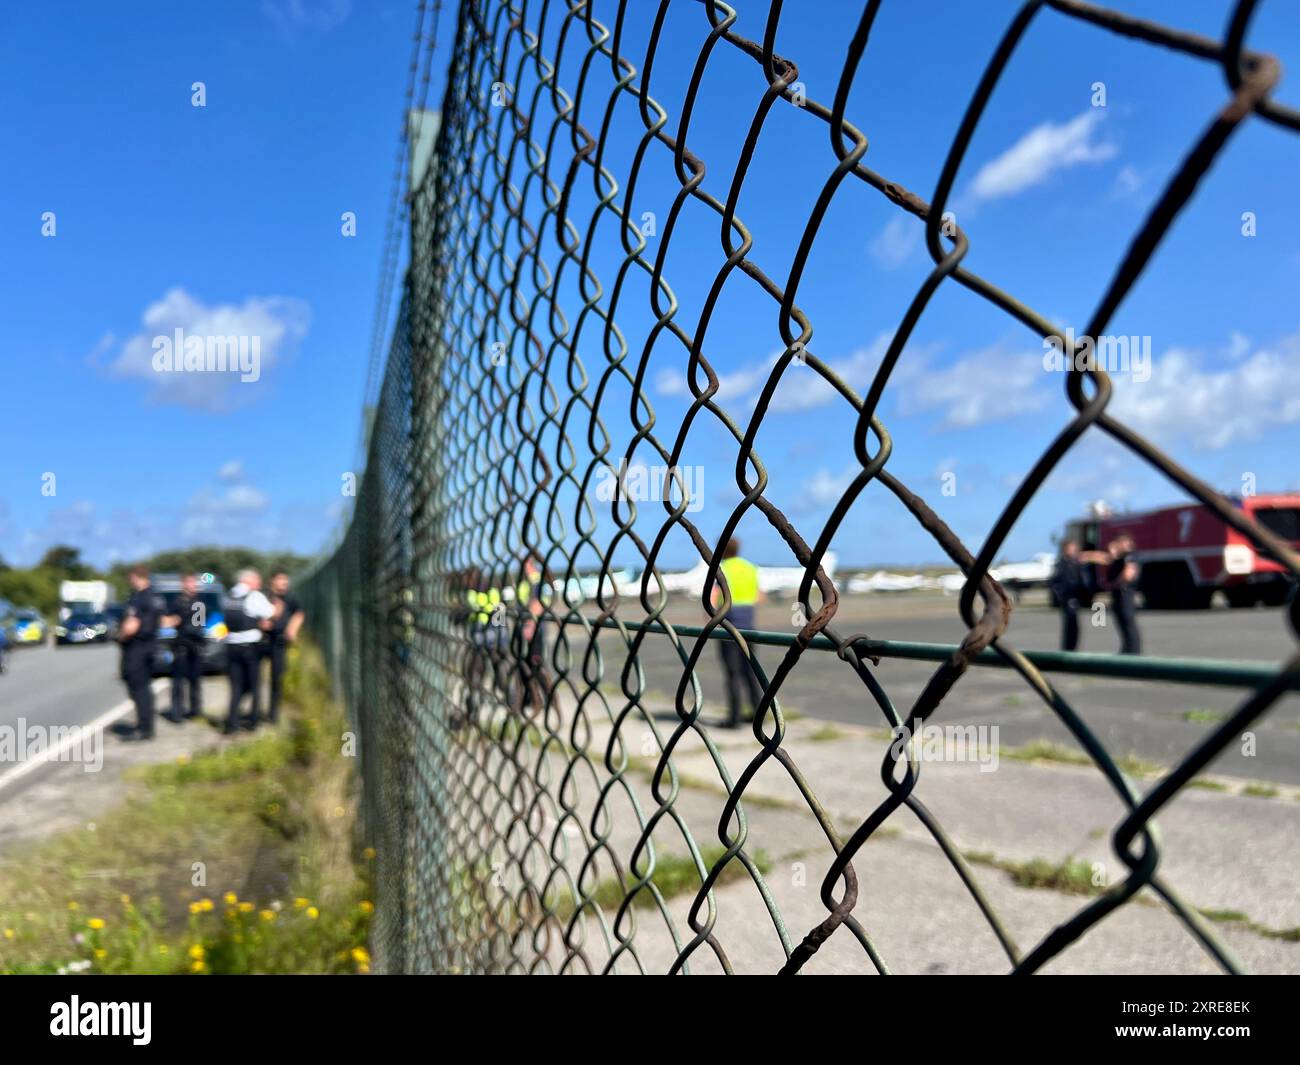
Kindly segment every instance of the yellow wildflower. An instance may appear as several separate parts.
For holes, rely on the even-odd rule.
[[[368,900],[364,900],[359,903],[359,908],[364,914],[369,915],[374,912],[374,904]]]
[[[239,902],[238,908],[240,912],[245,913],[252,912],[255,908],[253,903],[247,901]]]
[[[238,901],[237,895],[232,890],[223,896],[223,901],[229,906],[234,906]]]
[[[94,930],[102,930],[105,926],[105,920],[98,918],[92,918],[87,921],[88,927]]]
[[[313,906],[309,906],[306,911],[307,918],[314,920],[318,918],[319,914],[319,910]]]
[[[202,944],[195,943],[189,949],[189,955],[192,959],[201,960],[205,957],[205,950]]]

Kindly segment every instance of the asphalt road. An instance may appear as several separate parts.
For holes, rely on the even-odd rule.
[[[21,718],[24,730],[33,727],[86,726],[125,700],[127,696],[124,685],[118,677],[119,651],[115,645],[93,645],[56,649],[47,645],[11,651],[8,657],[8,670],[0,679],[0,728],[17,730]],[[8,797],[33,784],[50,766],[16,774],[23,764],[0,761],[0,807]]]
[[[1099,677],[1047,674],[1051,681],[1116,757],[1132,753],[1161,765],[1172,765],[1190,752],[1246,695],[1237,689],[1113,680]],[[1160,656],[1279,663],[1295,650],[1295,642],[1281,609],[1144,612],[1138,616],[1146,653]],[[1070,732],[1013,671],[978,667],[967,672],[932,721],[941,724],[998,725],[1001,745],[1015,747],[1040,739],[1071,745]],[[846,596],[835,619],[835,630],[844,635],[862,632],[878,639],[956,644],[965,633],[955,598],[938,595]],[[781,706],[809,717],[883,727],[887,721],[855,672],[829,651],[807,651],[780,690]],[[1226,776],[1300,785],[1300,695],[1293,694],[1278,702],[1255,727],[1255,754],[1247,757],[1235,742],[1206,770]],[[640,654],[649,701],[671,704],[681,675],[680,661],[664,637],[649,636]],[[1006,637],[1021,650],[1051,650],[1059,645],[1059,614],[1044,605],[1024,605],[1015,611]],[[874,672],[903,717],[937,665],[886,658]],[[698,670],[707,721],[725,716],[725,695],[716,647],[705,650]],[[617,687],[623,660],[617,632],[605,631],[598,640],[605,662],[603,685]],[[759,608],[758,628],[793,633],[789,602],[770,602]],[[1117,650],[1118,636],[1112,629],[1091,627],[1084,617],[1081,650],[1100,653]],[[684,602],[670,606],[669,619],[680,624],[702,624],[700,608]],[[785,649],[762,646],[757,656],[770,676],[779,664]]]
[[[9,671],[0,676],[0,728],[16,728],[21,718],[24,728],[74,726],[85,727],[126,702],[129,696],[119,676],[120,650],[114,643],[85,646],[24,648],[8,654]],[[0,811],[12,796],[32,786],[55,767],[48,764],[20,772],[23,763],[0,760]],[[155,678],[155,709],[160,713],[169,706],[167,680]],[[210,691],[212,680],[205,681],[205,705],[210,713],[220,698],[224,709],[225,684],[222,680],[220,692]],[[123,720],[134,723],[134,710],[127,707]],[[121,742],[107,736],[108,742]]]
[[[50,646],[13,650],[8,654],[9,671],[0,678],[0,726],[13,725],[20,716],[30,725],[84,725],[127,697],[125,688],[118,676],[119,651],[116,645],[101,644],[57,649]]]

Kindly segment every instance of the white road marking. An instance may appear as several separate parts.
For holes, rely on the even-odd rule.
[[[128,698],[85,725],[80,726],[80,730],[66,737],[54,747],[44,750],[40,755],[17,765],[0,775],[0,791],[50,761],[57,761],[63,752],[84,742],[84,733],[104,729],[125,715],[133,709],[133,701]],[[153,681],[154,695],[161,695],[166,691],[167,679]]]

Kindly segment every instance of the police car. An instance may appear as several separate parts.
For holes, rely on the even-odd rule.
[[[11,644],[15,646],[39,646],[47,642],[49,635],[48,626],[40,614],[35,609],[19,609],[8,627],[7,635]]]
[[[55,641],[57,647],[109,642],[109,629],[108,620],[103,613],[80,612],[69,615],[55,627]]]
[[[223,585],[208,573],[199,578],[198,597],[204,608],[203,623],[205,638],[200,654],[202,670],[205,674],[225,672],[225,658],[224,639],[228,632],[224,620],[223,603],[225,592]],[[152,668],[153,676],[170,675],[174,659],[173,645],[176,637],[176,628],[159,626]],[[182,593],[182,581],[178,574],[154,574],[151,583],[151,591],[164,600],[164,616],[177,613],[176,605]]]

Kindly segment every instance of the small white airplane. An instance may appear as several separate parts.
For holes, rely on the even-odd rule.
[[[848,584],[848,592],[855,593],[901,592],[936,587],[937,582],[920,574],[906,575],[879,570],[869,576],[852,578]]]

